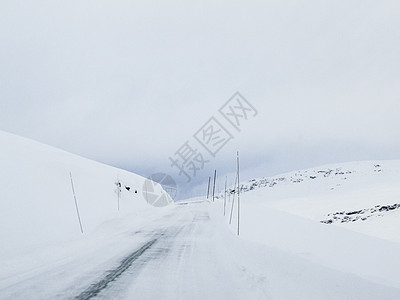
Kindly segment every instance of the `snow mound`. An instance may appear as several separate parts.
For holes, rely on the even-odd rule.
[[[354,162],[323,166],[315,168],[291,172],[269,178],[253,179],[246,183],[241,184],[241,192],[250,195],[246,198],[252,203],[257,202],[267,207],[293,214],[330,225],[331,224],[391,241],[400,242],[400,209],[397,209],[400,202],[400,160],[374,161]],[[236,190],[232,188],[228,191],[232,194]]]
[[[0,255],[2,259],[27,253],[37,248],[82,237],[71,181],[71,174],[84,235],[90,234],[104,222],[129,214],[136,213],[153,208],[147,204],[142,189],[146,179],[138,175],[77,156],[72,154],[31,140],[0,131],[0,223],[0,238],[1,242]],[[159,184],[154,184],[156,192],[167,195]]]

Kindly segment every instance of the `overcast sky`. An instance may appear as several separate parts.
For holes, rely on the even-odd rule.
[[[167,172],[178,182],[182,196],[198,184],[204,183],[215,167],[221,176],[234,170],[235,152],[240,151],[244,178],[272,175],[290,170],[332,163],[359,160],[400,159],[400,1],[390,1],[142,1],[102,0],[84,1],[0,0],[0,129],[37,140],[83,156],[148,176],[155,172]],[[193,136],[211,117],[215,117],[233,137],[213,158]],[[208,161],[202,170],[198,170],[189,185],[184,184],[186,179],[170,161],[186,141]],[[258,112],[241,119],[240,133],[218,111],[238,90]]]

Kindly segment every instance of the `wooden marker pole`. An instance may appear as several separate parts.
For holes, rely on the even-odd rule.
[[[217,172],[216,169],[214,173],[214,177],[213,192],[213,199],[212,197],[214,203],[215,199],[215,191],[216,177]]]
[[[210,176],[208,181],[207,196],[207,200],[209,198],[210,184],[211,178]]]
[[[237,235],[241,234],[240,233],[240,182],[239,171],[240,173],[239,164],[239,152],[237,152],[237,169],[238,187],[238,214],[237,219],[238,217],[237,224]]]
[[[70,177],[72,189],[75,203],[76,210],[81,232],[83,235],[83,229],[81,220],[78,207],[76,196],[73,183],[72,174],[70,171]]]
[[[237,177],[237,175],[235,179],[235,183],[234,185],[235,189],[234,191],[232,203],[230,215],[230,219],[229,224],[233,223],[232,222],[232,219],[234,206],[236,190]]]

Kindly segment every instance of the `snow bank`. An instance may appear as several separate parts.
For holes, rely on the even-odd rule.
[[[269,178],[255,179],[242,184],[240,224],[240,238],[269,246],[301,257],[319,265],[341,272],[350,273],[375,283],[400,288],[400,205],[400,165],[400,161],[366,161],[331,165],[288,173]],[[235,204],[231,230],[236,234],[237,214],[237,207]],[[228,206],[230,210],[233,196],[228,198]]]
[[[0,238],[1,242],[0,253],[0,258],[5,259],[32,251],[36,248],[43,247],[82,237],[73,196],[70,174],[71,172],[84,233],[83,236],[91,233],[100,225],[107,221],[130,213],[153,209],[147,204],[142,191],[145,178],[135,174],[86,159],[37,142],[0,131],[0,223]],[[117,184],[118,179],[121,184],[120,200],[118,204]],[[157,185],[159,192],[163,192],[161,186]]]
[[[393,160],[391,161],[375,161],[353,162],[322,166],[310,169],[295,171],[268,178],[254,179],[242,185],[242,191],[249,195],[250,202],[257,203],[267,207],[293,214],[315,221],[328,223],[325,226],[339,226],[348,229],[391,241],[400,242],[400,161]]]

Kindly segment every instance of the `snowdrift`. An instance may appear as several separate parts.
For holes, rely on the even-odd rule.
[[[254,179],[241,185],[241,191],[249,195],[245,198],[250,202],[257,203],[267,207],[292,214],[323,223],[327,226],[339,226],[344,228],[395,242],[400,242],[400,160],[388,160],[386,161],[372,161],[352,162],[329,165],[308,169],[295,171],[268,178]]]
[[[400,204],[400,161],[365,161],[359,162],[340,163],[291,172],[267,178],[254,179],[241,184],[240,237],[245,240],[265,245],[298,256],[318,265],[344,273],[352,274],[374,283],[400,288]],[[236,197],[231,230],[236,234],[237,214]],[[227,200],[230,210],[233,197],[233,192]]]
[[[70,173],[72,177],[84,235],[88,235],[104,222],[129,214],[136,213],[154,208],[147,204],[142,190],[145,178],[135,174],[80,157],[72,154],[31,140],[0,131],[0,223],[0,238],[1,242],[0,257],[4,259],[29,252],[37,248],[82,237],[72,187]],[[158,184],[154,184],[156,192],[166,194]],[[118,200],[118,181],[121,185],[119,201]]]

